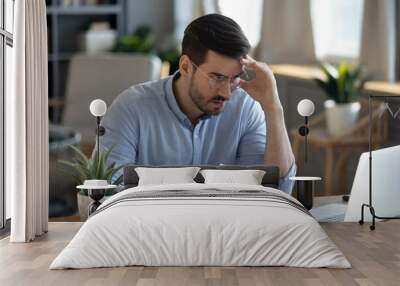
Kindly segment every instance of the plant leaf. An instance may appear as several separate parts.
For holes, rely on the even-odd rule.
[[[73,170],[73,172],[64,170],[64,173],[71,175],[81,183],[87,179],[102,179],[106,180],[110,183],[115,175],[124,165],[118,166],[117,167],[115,161],[107,165],[107,162],[113,148],[113,147],[107,150],[99,152],[99,158],[96,150],[93,157],[89,158],[78,149],[73,146],[71,146],[77,155],[78,156],[70,161],[60,160],[59,163]],[[122,175],[114,180],[114,184],[115,183],[119,184],[122,180]]]
[[[342,62],[337,69],[333,65],[326,63],[320,64],[321,70],[326,76],[325,80],[315,79],[314,80],[317,84],[326,94],[326,95],[334,100],[338,103],[344,103],[351,102],[357,94],[359,90],[363,88],[365,81],[363,78],[363,70],[361,64],[353,69],[348,63]]]
[[[344,63],[341,63],[339,66],[338,71],[337,86],[339,101],[340,103],[345,102],[346,102],[347,95],[346,92],[346,82],[348,74],[349,68],[348,70],[348,65]]]
[[[61,167],[61,165],[59,165],[58,164],[57,169],[59,172],[65,174],[63,175],[71,176],[75,179],[76,183],[81,183],[82,179],[80,175],[79,175],[75,169],[71,170],[72,171],[67,171],[66,169]]]
[[[327,91],[326,91],[328,96],[336,101],[338,101],[338,92],[337,79],[338,73],[336,69],[331,65],[327,63],[323,63],[322,65],[321,63],[321,68],[324,73],[326,76],[326,80],[325,82],[327,86]]]
[[[107,175],[107,181],[111,182],[112,180],[112,179],[116,173],[124,167],[124,165],[122,165],[116,168],[111,169],[109,173]]]
[[[87,164],[87,162],[89,159],[81,150],[76,147],[72,145],[68,146],[73,149],[80,159]]]
[[[81,178],[85,178],[87,174],[87,170],[82,166],[76,163],[69,162],[67,161],[61,160],[58,162],[62,165],[63,165],[67,166],[71,168],[78,173],[78,174]]]

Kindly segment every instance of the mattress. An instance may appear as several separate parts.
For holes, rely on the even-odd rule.
[[[232,184],[191,184],[140,186],[125,190],[108,199],[98,209],[82,226],[75,236],[50,265],[51,269],[106,267],[114,267],[140,265],[149,266],[276,266],[350,268],[350,264],[343,254],[336,246],[309,212],[294,198],[276,189],[254,185]]]

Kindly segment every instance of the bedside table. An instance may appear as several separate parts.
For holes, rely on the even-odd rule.
[[[319,177],[308,177],[302,176],[304,177],[290,177],[289,179],[293,181],[296,181],[297,195],[297,200],[301,202],[304,206],[306,208],[309,210],[313,207],[314,187],[316,181],[320,181],[322,179]]]

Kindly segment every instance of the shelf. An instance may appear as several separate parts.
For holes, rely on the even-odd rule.
[[[73,6],[69,7],[49,6],[47,8],[47,14],[70,15],[99,15],[114,14],[118,14],[122,12],[122,9],[121,5],[103,5],[91,6],[87,5],[89,6]]]
[[[106,22],[121,35],[125,35],[125,7],[128,0],[91,1],[98,4],[89,5],[64,5],[61,3],[78,3],[78,1],[46,0],[46,10],[48,26],[48,35],[49,39],[48,52],[49,84],[49,97],[55,99],[63,99],[65,95],[66,83],[69,67],[69,63],[75,55],[84,52],[80,50],[79,45],[69,42],[79,40],[76,38],[95,22]],[[50,116],[53,122],[60,122],[62,109],[59,103],[53,100],[52,103],[53,107]],[[79,3],[88,3],[83,1]]]

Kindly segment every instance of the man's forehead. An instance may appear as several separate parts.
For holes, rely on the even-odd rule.
[[[207,69],[208,72],[213,72],[218,73],[229,76],[233,76],[236,75],[242,71],[243,67],[241,63],[240,64],[240,59],[236,59],[232,58],[216,53],[212,51],[208,51],[206,55],[204,63],[202,65],[203,68]]]

